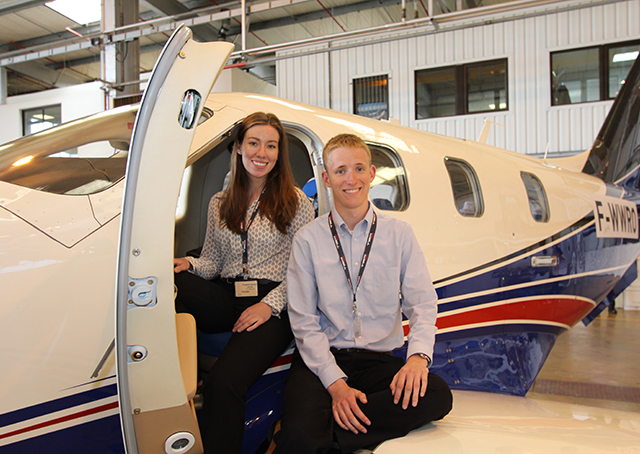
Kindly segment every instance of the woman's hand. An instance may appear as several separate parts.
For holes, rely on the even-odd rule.
[[[190,267],[190,263],[187,259],[183,258],[174,258],[174,271],[176,274],[189,269]]]
[[[268,320],[272,314],[272,307],[262,301],[249,307],[240,315],[233,328],[232,332],[240,332],[246,330],[249,332],[254,330]]]

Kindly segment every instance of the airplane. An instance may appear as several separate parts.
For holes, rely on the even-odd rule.
[[[198,350],[213,356],[225,338],[198,335],[192,316],[174,313],[173,256],[182,256],[203,244],[209,198],[224,186],[236,126],[249,112],[274,112],[286,126],[294,175],[321,214],[331,208],[331,194],[321,181],[323,144],[339,132],[358,133],[370,146],[377,171],[369,196],[377,209],[411,223],[424,253],[439,297],[438,329],[432,371],[446,379],[462,402],[477,401],[468,391],[496,392],[504,402],[526,394],[558,337],[581,320],[588,323],[637,276],[640,145],[640,60],[636,61],[592,148],[574,157],[539,159],[503,150],[480,141],[457,139],[264,95],[209,92],[232,52],[231,43],[196,43],[187,27],[179,27],[170,38],[156,64],[140,105],[116,108],[0,145],[0,287],[4,296],[0,311],[0,343],[2,351],[0,415],[0,453],[197,453],[202,451],[196,408]],[[243,454],[265,452],[280,410],[280,399],[291,358],[291,348],[253,386],[247,406]],[[433,432],[474,422],[463,414],[417,431],[410,439],[384,442],[375,453],[409,452],[407,445]]]

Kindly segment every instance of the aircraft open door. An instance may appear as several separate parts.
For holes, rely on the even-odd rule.
[[[173,247],[176,203],[187,156],[204,102],[234,47],[230,42],[198,43],[191,39],[191,30],[181,26],[170,38],[156,64],[136,118],[128,162],[120,231],[117,279],[116,336],[116,363],[119,406],[126,453],[202,453],[201,442],[191,398],[196,386],[195,322],[191,319],[177,319],[174,308]]]

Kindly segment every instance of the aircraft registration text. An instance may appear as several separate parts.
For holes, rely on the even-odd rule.
[[[597,236],[603,238],[621,238],[638,239],[638,215],[637,208],[635,203],[619,199],[609,198],[605,198],[601,200],[595,200],[595,206],[594,213]]]

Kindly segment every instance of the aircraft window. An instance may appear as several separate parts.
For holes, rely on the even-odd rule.
[[[445,165],[449,174],[453,192],[455,205],[459,214],[466,217],[478,217],[482,216],[484,209],[483,199],[478,178],[472,167],[464,161],[447,157],[445,157]]]
[[[550,214],[545,190],[540,180],[535,175],[525,172],[521,172],[521,177],[525,186],[527,193],[531,215],[536,222],[549,222]]]
[[[127,143],[106,141],[86,144],[72,149],[51,151],[46,154],[30,154],[16,159],[11,163],[0,168],[0,180],[25,187],[42,191],[59,194],[87,195],[102,191],[110,187],[124,177],[127,160]]]
[[[198,120],[198,125],[202,124],[203,123],[213,116],[213,112],[210,108],[204,107],[202,111],[201,115]]]
[[[376,168],[376,175],[374,180],[371,185],[370,194],[371,199],[375,206],[382,210],[397,211],[403,211],[409,206],[409,197],[408,188],[405,171],[399,158],[395,152],[389,148],[381,145],[368,143],[370,149],[372,154],[372,163]]]

